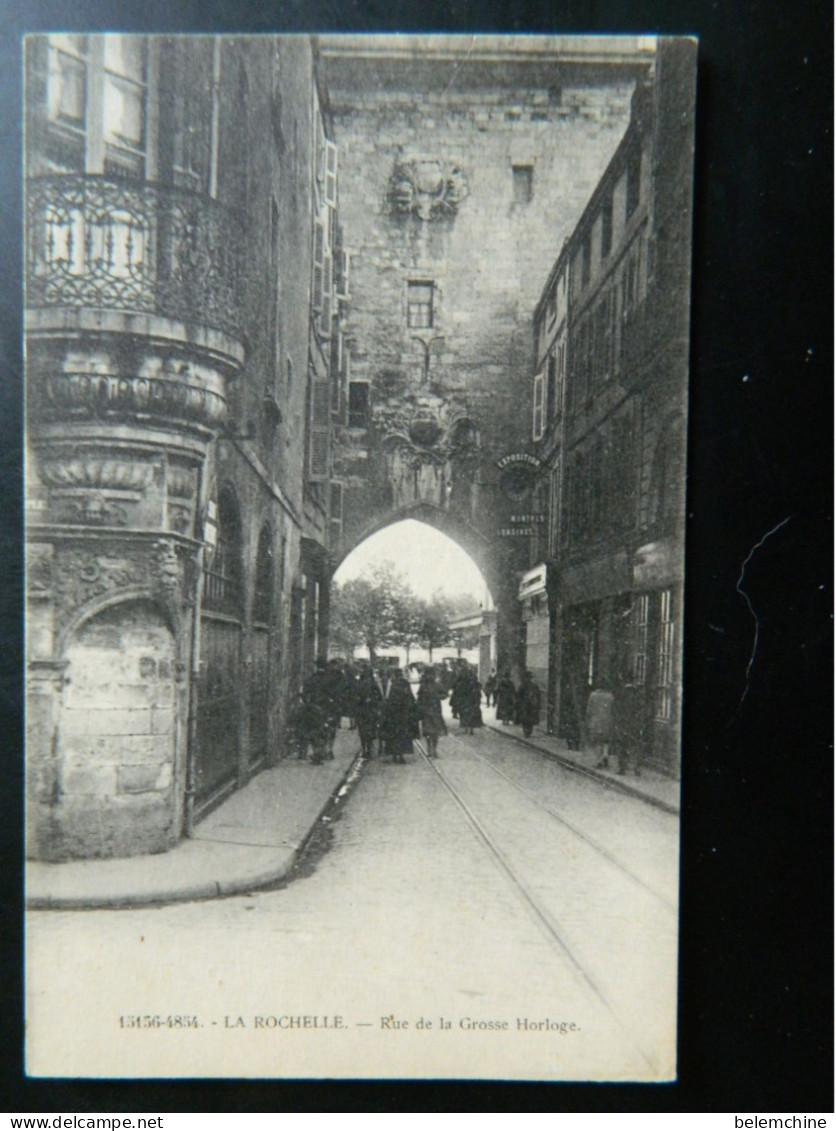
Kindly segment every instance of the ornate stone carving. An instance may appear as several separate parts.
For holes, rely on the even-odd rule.
[[[147,569],[143,568],[143,554],[139,547],[122,547],[120,553],[98,552],[94,549],[62,548],[57,551],[54,587],[58,617],[62,620],[68,620],[75,611],[91,601],[117,590],[141,586],[146,583]]]
[[[31,597],[49,598],[51,594],[53,565],[53,546],[48,544],[28,544],[26,552],[26,570],[27,592]]]
[[[457,485],[461,479],[472,480],[472,464],[480,449],[478,436],[463,403],[429,392],[393,398],[375,408],[375,421],[382,437],[394,507],[403,507],[420,501],[446,509],[457,503]],[[464,509],[469,506],[470,495],[468,491]]]
[[[195,423],[217,429],[226,416],[227,404],[225,397],[215,390],[177,378],[109,373],[67,372],[52,372],[41,378],[39,394],[32,406],[38,414],[47,419],[126,417],[151,417]]]
[[[395,166],[389,182],[389,201],[394,214],[407,215],[413,214],[425,221],[444,216],[455,215],[461,203],[469,193],[466,177],[458,164],[430,156],[414,155],[399,160]]]
[[[91,492],[76,496],[59,499],[56,507],[57,517],[60,522],[101,526],[124,526],[128,524],[128,511],[125,505],[99,492]]]
[[[196,476],[193,469],[169,464],[167,475],[167,504],[168,528],[177,533],[191,535],[193,530],[196,487]]]
[[[167,539],[161,539],[154,544],[150,561],[151,573],[155,590],[177,624],[182,613],[184,582],[184,572],[182,559],[173,542]]]
[[[41,475],[46,483],[53,487],[100,488],[139,492],[144,492],[153,480],[154,467],[150,463],[121,458],[112,458],[84,454],[80,455],[45,459],[41,465]]]
[[[415,454],[442,462],[454,457],[459,457],[478,449],[478,438],[463,403],[427,391],[419,394],[410,393],[398,398],[393,398],[374,408],[374,419],[385,446],[407,448]]]

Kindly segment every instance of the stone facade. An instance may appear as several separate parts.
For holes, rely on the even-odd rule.
[[[325,37],[319,43],[340,154],[341,209],[351,240],[351,309],[343,327],[350,359],[350,386],[343,403],[335,449],[335,474],[342,484],[342,536],[337,561],[373,529],[406,513],[434,523],[465,545],[483,569],[499,608],[500,663],[518,662],[519,619],[515,599],[515,575],[525,567],[526,546],[518,539],[496,537],[516,512],[530,510],[531,480],[512,490],[495,463],[507,453],[531,450],[530,421],[526,410],[531,359],[530,321],[546,274],[621,139],[628,122],[631,92],[648,61],[637,49],[607,69],[578,45],[571,60],[548,40],[522,61],[498,41],[477,38],[475,58],[453,60],[455,41],[444,41],[449,53],[417,50],[405,60],[397,43],[384,37],[360,59],[346,42]]]
[[[312,304],[314,217],[322,208],[317,169],[327,127],[316,96],[314,55],[307,38],[32,36],[27,43],[27,241],[26,330],[28,433],[28,852],[45,860],[165,851],[218,799],[281,754],[285,707],[314,651],[323,649],[326,624],[308,614],[326,580],[327,492],[308,466],[312,371],[329,372],[330,338]]]
[[[661,770],[679,772],[679,705],[685,493],[685,441],[688,363],[690,208],[693,145],[694,47],[689,42],[660,40],[652,79],[635,90],[630,127],[550,273],[535,315],[534,433],[546,471],[542,481],[549,494],[548,539],[533,539],[529,555],[548,564],[548,602],[543,601],[535,624],[530,617],[529,648],[542,662],[544,625],[551,627],[550,656],[541,678],[548,696],[550,728],[574,745],[583,741],[585,704],[592,688],[636,682],[643,689],[644,756]]]

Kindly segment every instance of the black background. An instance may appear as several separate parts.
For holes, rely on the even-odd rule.
[[[0,350],[0,454],[2,587],[0,673],[2,684],[2,1055],[0,1081],[7,1111],[411,1111],[832,1112],[833,960],[831,528],[833,280],[832,19],[828,0],[531,2],[500,0],[447,4],[381,0],[247,4],[214,0],[60,3],[14,1],[0,17]],[[686,613],[679,1082],[670,1086],[415,1082],[26,1081],[22,1069],[21,883],[22,685],[21,463],[22,459],[20,176],[20,34],[36,30],[263,31],[338,30],[693,33],[700,37],[695,205]],[[752,658],[755,622],[749,603],[759,619],[758,648]]]

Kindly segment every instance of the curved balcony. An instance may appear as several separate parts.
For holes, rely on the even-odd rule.
[[[98,176],[72,174],[30,178],[27,183],[26,303],[28,307],[89,308],[155,315],[188,324],[200,324],[243,341],[242,285],[244,234],[240,216],[209,198],[177,189]]]

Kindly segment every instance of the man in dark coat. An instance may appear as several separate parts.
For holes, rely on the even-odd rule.
[[[624,775],[630,762],[632,762],[635,775],[640,777],[644,740],[644,731],[643,718],[644,702],[643,687],[630,675],[625,682],[615,690],[612,714],[612,725],[613,741],[616,746],[619,767],[618,774]]]
[[[522,683],[517,691],[516,702],[516,722],[522,726],[524,735],[530,738],[534,726],[539,722],[541,707],[541,694],[539,688],[532,678],[531,672],[526,670],[523,675]]]
[[[370,665],[364,668],[356,685],[354,705],[355,718],[360,739],[363,756],[369,758],[373,757],[373,747],[378,734],[383,696],[374,677],[373,671]]]
[[[496,672],[492,670],[485,683],[484,688],[487,706],[495,705],[498,681]]]
[[[333,713],[333,706],[329,684],[329,678],[324,660],[320,659],[316,661],[314,672],[303,685],[302,694],[302,706],[301,729],[306,745],[310,743],[312,749],[311,764],[321,764],[326,758]]]
[[[329,707],[329,730],[325,753],[325,760],[332,760],[336,733],[339,728],[344,711],[349,689],[347,680],[342,670],[339,660],[331,659],[326,666],[325,677]]]
[[[404,755],[412,751],[412,743],[418,732],[418,725],[415,700],[408,683],[399,669],[395,669],[381,708],[380,737],[387,756],[395,763],[405,763]]]
[[[496,704],[496,716],[499,721],[507,726],[513,719],[515,709],[516,691],[508,672],[503,672],[498,679],[495,698]]]

